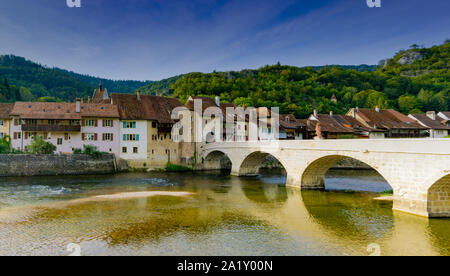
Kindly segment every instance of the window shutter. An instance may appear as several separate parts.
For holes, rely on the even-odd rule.
[[[26,132],[25,133],[25,139],[28,139],[28,134],[30,133]]]
[[[136,122],[133,122],[133,128],[136,128]]]
[[[96,132],[94,135],[94,140],[97,141],[98,139],[98,135]]]
[[[113,140],[113,134],[111,132],[110,136],[112,142]]]
[[[114,127],[114,120],[111,120],[111,127]]]
[[[44,140],[47,140],[48,136],[48,133],[44,133]]]
[[[82,141],[85,141],[85,133],[82,133]]]
[[[94,120],[94,123],[95,127],[98,127],[98,120]]]
[[[82,120],[82,126],[85,126],[86,124],[85,120]]]
[[[16,131],[15,133],[14,131],[14,139],[17,139],[17,135],[18,136]]]
[[[127,123],[125,122],[123,122],[123,128],[126,128]]]
[[[103,132],[102,137],[102,141],[105,141],[105,134]]]
[[[137,134],[136,137],[136,141],[139,141],[139,134]]]
[[[127,139],[125,138],[127,138],[125,133],[124,135],[123,133],[123,141],[127,141]]]
[[[67,142],[68,138],[68,133],[65,133],[64,136],[64,138]]]
[[[17,119],[14,120],[14,125],[17,126],[19,125],[19,120]]]

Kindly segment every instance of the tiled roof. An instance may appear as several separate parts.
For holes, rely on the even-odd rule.
[[[10,115],[19,116],[24,119],[58,119],[62,120],[67,119],[80,119],[84,117],[118,118],[119,116],[117,111],[117,107],[109,104],[101,104],[85,103],[81,104],[80,114],[76,112],[76,103],[65,103],[43,102],[17,102],[16,101]]]
[[[14,105],[13,103],[0,103],[0,119],[9,119],[12,108],[13,110]]]
[[[104,88],[100,86],[100,87],[95,90],[93,94],[92,101],[94,103],[101,103],[105,101],[105,100],[109,100],[109,96],[107,91],[108,90]]]
[[[442,130],[450,130],[450,126],[446,126],[444,122],[446,122],[446,120],[436,115],[436,120],[434,120],[426,115],[427,114],[412,114],[412,116],[424,125],[431,129]]]
[[[141,95],[139,101],[137,95],[112,93],[111,96],[113,104],[117,105],[121,119],[128,120],[154,120],[160,123],[171,123],[175,122],[171,118],[171,113],[174,108],[182,106],[178,99],[157,96]]]
[[[350,127],[346,127],[334,118],[334,115],[332,116],[324,114],[320,114],[318,115],[317,116],[319,123],[320,121],[322,131],[324,132],[333,133],[352,133],[355,131]]]
[[[359,109],[359,112],[355,111],[368,125],[375,128],[384,129],[426,129],[418,123],[412,119],[404,115],[397,111],[390,109],[377,111],[373,109]]]

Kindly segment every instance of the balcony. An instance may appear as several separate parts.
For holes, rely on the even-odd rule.
[[[80,132],[81,130],[81,126],[77,125],[41,125],[25,124],[23,125],[22,126],[22,131],[39,132]]]

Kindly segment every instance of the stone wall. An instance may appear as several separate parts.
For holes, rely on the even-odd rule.
[[[40,176],[63,175],[76,175],[99,174],[106,174],[115,173],[118,169],[116,160],[114,154],[109,154],[96,158],[86,155],[0,155],[0,176]]]

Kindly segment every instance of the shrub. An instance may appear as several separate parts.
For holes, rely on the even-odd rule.
[[[6,136],[0,139],[0,154],[8,154],[12,152],[11,140],[9,136]]]
[[[99,151],[97,147],[92,145],[83,145],[83,149],[75,148],[73,149],[73,153],[76,154],[84,154],[89,155],[95,158],[97,158],[105,154],[107,154],[106,153]]]
[[[53,154],[56,150],[56,146],[49,142],[45,142],[42,136],[33,136],[30,144],[27,148],[27,153],[34,154]]]
[[[180,165],[176,165],[169,162],[166,166],[166,171],[169,172],[183,172],[192,171],[192,168],[187,167]]]

